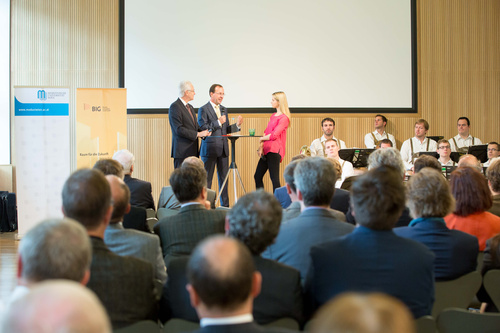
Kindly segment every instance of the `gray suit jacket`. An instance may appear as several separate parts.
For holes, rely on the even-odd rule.
[[[292,202],[290,206],[287,207],[289,208],[284,209],[283,212],[282,222],[285,222],[291,219],[295,218],[299,216],[301,212],[301,207],[300,202],[296,201],[297,202]],[[330,209],[329,208],[328,212],[331,213],[332,217],[337,220],[344,222],[346,222],[346,217],[344,213],[338,210]]]
[[[160,238],[161,245],[165,262],[167,266],[172,257],[183,255],[189,255],[199,242],[208,236],[219,233],[222,234],[225,232],[225,219],[226,211],[222,210],[208,210],[200,204],[190,204],[181,208],[178,214],[162,218],[154,227],[154,231]]]
[[[302,283],[304,283],[311,261],[309,254],[311,247],[350,233],[355,228],[351,224],[335,220],[327,209],[317,208],[311,208],[304,211],[297,217],[288,221],[282,225],[275,243],[267,248],[262,257],[280,262],[295,268],[300,271]]]
[[[96,294],[106,309],[114,329],[130,325],[136,322],[144,320],[150,320],[157,321],[158,312],[158,296],[155,291],[154,280],[154,274],[152,265],[140,259],[120,256],[110,251],[106,246],[101,238],[95,237],[90,237],[93,251],[92,256],[91,271],[90,280],[86,286]]]
[[[167,279],[166,269],[164,263],[158,236],[130,229],[125,229],[121,222],[109,224],[105,232],[104,241],[107,247],[113,252],[122,256],[132,256],[146,261],[152,264],[155,269],[155,278],[160,281],[161,285],[164,285]]]

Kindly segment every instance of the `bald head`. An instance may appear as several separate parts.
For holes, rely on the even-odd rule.
[[[458,167],[470,167],[474,168],[480,172],[482,173],[482,167],[480,162],[475,156],[470,154],[466,154],[466,155],[461,156],[458,163]]]
[[[122,221],[124,215],[130,211],[130,191],[128,187],[121,178],[114,175],[107,175],[106,178],[109,184],[111,189],[111,193],[113,201],[113,211],[110,223],[117,223]]]
[[[10,304],[5,314],[5,318],[1,327],[0,332],[35,333],[111,333],[111,326],[105,310],[95,294],[88,289],[74,282],[62,280],[53,280],[38,284],[26,294]]]
[[[181,167],[186,167],[190,166],[195,167],[201,170],[205,170],[203,161],[199,158],[197,157],[192,156],[188,157],[182,162]]]
[[[255,271],[255,267],[249,250],[241,243],[233,239],[221,236],[214,236],[207,239],[198,245],[194,251],[189,261],[188,268],[188,276],[190,285],[194,290],[205,307],[209,309],[216,309],[222,311],[230,311],[252,301],[253,281]]]

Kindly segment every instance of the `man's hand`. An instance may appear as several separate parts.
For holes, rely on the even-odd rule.
[[[243,118],[240,114],[238,117],[237,124],[238,127],[242,127],[241,126],[243,122]]]
[[[220,124],[224,124],[226,121],[226,117],[227,116],[223,115],[219,118],[218,119],[220,123]]]
[[[211,132],[207,131],[209,130],[205,130],[197,133],[197,137],[206,137],[211,135]]]

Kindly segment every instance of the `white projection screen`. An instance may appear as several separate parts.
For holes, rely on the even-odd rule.
[[[224,105],[249,112],[270,106],[270,95],[276,91],[286,91],[292,111],[299,112],[392,112],[416,112],[416,56],[414,30],[415,0],[209,0],[147,0],[124,0],[122,19],[122,57],[121,85],[127,88],[127,104],[130,113],[165,111],[178,96],[179,81],[189,80],[194,84],[196,95],[193,105],[198,107],[207,102],[209,86],[214,83],[222,84],[225,89]]]

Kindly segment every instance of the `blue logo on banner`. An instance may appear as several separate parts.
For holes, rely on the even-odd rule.
[[[15,98],[15,116],[69,116],[69,103],[25,103],[19,102],[17,98]]]
[[[40,100],[45,101],[47,99],[45,90],[38,90],[37,94],[37,98]]]

